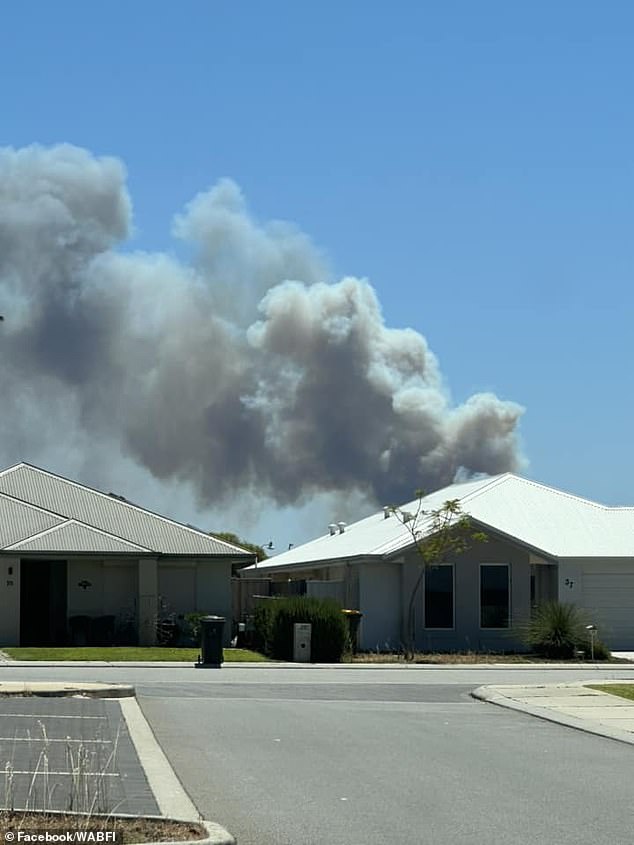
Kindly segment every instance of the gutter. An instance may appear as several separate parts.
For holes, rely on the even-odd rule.
[[[316,561],[306,561],[298,563],[293,563],[264,566],[259,565],[254,568],[249,567],[239,570],[239,577],[242,577],[242,572],[246,578],[253,573],[260,573],[269,574],[273,573],[294,572],[309,569],[322,569],[332,566],[368,562],[382,562],[383,557],[375,554],[361,554],[347,557]]]

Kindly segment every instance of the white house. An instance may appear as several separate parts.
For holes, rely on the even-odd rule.
[[[230,638],[232,564],[251,562],[253,555],[236,546],[132,504],[121,497],[103,493],[22,462],[0,473],[0,645],[64,645],[72,635],[73,619],[98,620],[92,627],[103,635],[110,629],[147,646],[156,641],[157,619],[178,619],[191,612],[198,611],[226,616],[225,637]]]
[[[445,501],[457,499],[476,527],[487,533],[487,543],[475,543],[463,554],[427,571],[416,607],[416,639],[418,648],[442,650],[510,650],[523,648],[518,627],[529,618],[532,607],[548,599],[577,604],[599,628],[599,636],[612,649],[634,649],[634,507],[608,507],[508,473],[501,475],[452,485],[425,497],[422,504],[426,511],[440,508]],[[360,646],[367,650],[398,648],[403,641],[406,610],[420,560],[414,551],[411,530],[386,509],[350,525],[333,523],[325,535],[257,565],[257,575],[270,575],[274,580],[301,581],[299,587],[310,595],[329,595],[362,612]],[[421,518],[415,529],[424,532],[430,521]],[[416,513],[417,501],[404,505],[402,510]],[[242,576],[253,576],[254,566],[241,571]]]

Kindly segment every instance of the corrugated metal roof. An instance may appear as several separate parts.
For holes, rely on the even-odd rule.
[[[153,553],[149,550],[104,532],[70,519],[62,524],[8,547],[5,551],[38,552],[59,552],[124,553]]]
[[[25,503],[0,494],[0,549],[64,522],[63,518]]]
[[[251,554],[233,545],[122,500],[100,492],[27,464],[21,463],[0,473],[0,492],[48,511],[63,519],[72,519],[159,554],[198,556],[210,555],[252,558]],[[4,513],[4,505],[0,501],[0,515]],[[3,514],[0,523],[5,521]]]
[[[508,473],[461,484],[454,484],[426,496],[422,502],[423,509],[428,511],[440,508],[447,500],[458,499],[464,512],[480,523],[550,557],[559,558],[590,557],[634,557],[634,508],[614,508],[605,506]],[[360,557],[388,557],[412,545],[411,531],[392,515],[386,519],[381,511],[346,527],[343,534],[325,535],[257,565],[258,571],[315,563],[332,562]],[[417,513],[418,501],[413,501],[402,506],[401,510]],[[423,532],[431,520],[422,518],[416,527]]]
[[[314,540],[257,564],[258,570],[280,565],[295,565],[303,563],[331,561],[356,557],[383,556],[411,545],[411,534],[408,528],[402,525],[394,515],[386,519],[382,510],[347,526],[344,533],[326,534]],[[424,498],[424,508],[428,510],[441,507],[443,503],[449,499],[464,499],[504,477],[499,476],[452,485],[430,494]],[[414,501],[402,505],[402,510],[416,513],[418,502]]]

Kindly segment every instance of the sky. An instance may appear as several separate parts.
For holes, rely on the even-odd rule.
[[[0,213],[0,350],[5,406],[0,412],[0,463],[25,460],[118,494],[208,530],[229,530],[280,551],[324,532],[329,521],[359,519],[391,495],[409,499],[419,470],[425,487],[463,465],[469,472],[517,469],[525,476],[610,505],[634,505],[634,451],[631,445],[633,336],[634,9],[630,3],[342,2],[36,2],[4,3],[0,59],[0,148]],[[61,179],[83,232],[72,261],[60,258],[62,235],[46,245],[26,206],[49,179]],[[417,424],[433,428],[438,449],[430,453]],[[343,349],[343,317],[359,332]],[[73,340],[89,325],[105,342]],[[489,397],[471,413],[473,395]],[[258,419],[244,420],[244,403]],[[218,410],[236,406],[234,419]],[[174,413],[173,432],[162,421]]]

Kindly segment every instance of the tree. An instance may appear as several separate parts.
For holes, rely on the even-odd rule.
[[[263,547],[240,539],[239,536],[231,532],[210,532],[211,536],[240,547],[256,556],[256,562],[268,559],[268,555]],[[246,564],[236,564],[232,569],[232,573],[238,569]]]
[[[393,506],[389,509],[409,532],[412,538],[414,547],[419,559],[417,576],[410,594],[407,609],[404,651],[406,660],[413,660],[415,651],[415,613],[416,601],[426,569],[447,562],[447,557],[454,557],[464,552],[474,543],[488,541],[485,533],[474,529],[470,517],[463,512],[459,499],[447,500],[439,509],[424,509],[424,491],[416,490],[417,508],[415,514]]]

